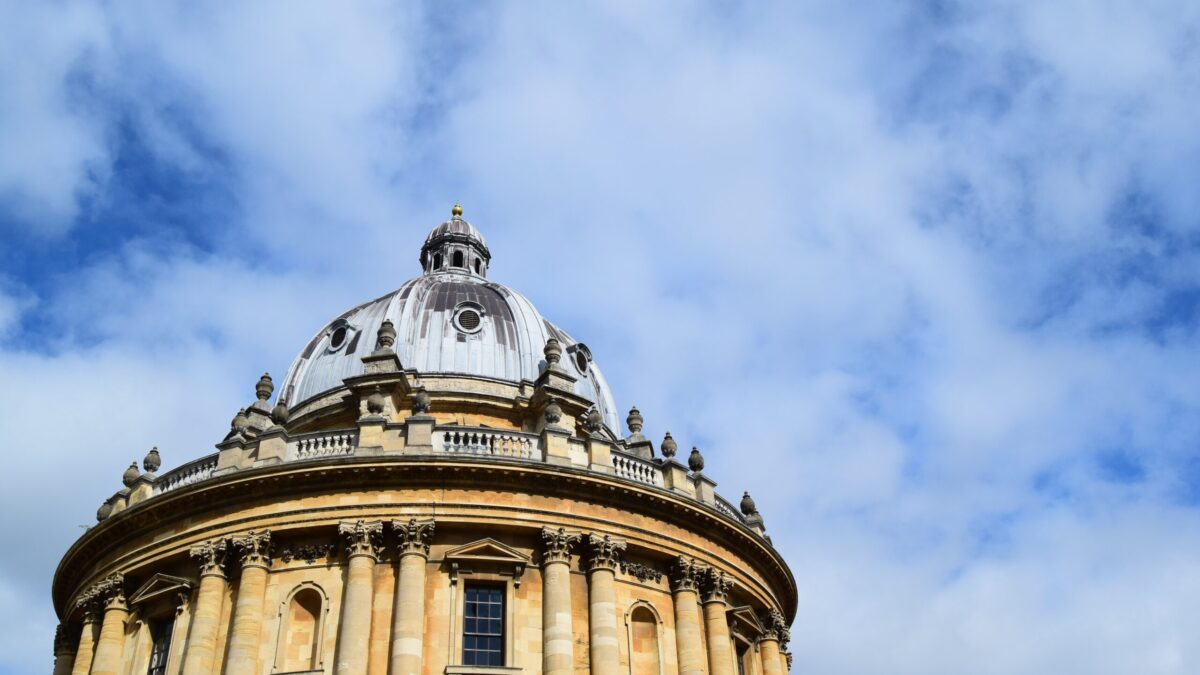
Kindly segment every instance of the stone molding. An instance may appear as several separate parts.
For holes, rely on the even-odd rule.
[[[234,538],[232,542],[239,555],[240,563],[243,568],[253,566],[266,568],[270,567],[273,549],[270,530],[254,531],[252,530],[243,535]]]
[[[411,518],[407,521],[397,519],[392,521],[392,529],[396,533],[398,552],[401,557],[410,554],[416,554],[428,557],[432,540],[436,528],[434,520],[426,520],[420,521],[415,518]]]
[[[228,559],[228,543],[226,539],[221,538],[211,540],[192,546],[189,552],[189,557],[198,561],[201,577],[212,575],[225,577],[224,568]]]
[[[582,539],[581,533],[568,532],[565,528],[560,527],[556,529],[546,526],[541,529],[541,535],[543,542],[542,562],[543,566],[553,563],[570,563],[570,549]]]
[[[588,535],[587,544],[588,548],[587,563],[587,571],[591,572],[598,569],[606,569],[615,572],[619,565],[627,545],[625,541],[612,538],[610,534],[598,535],[593,533]]]
[[[369,521],[361,519],[355,521],[348,521],[338,522],[337,533],[345,540],[347,557],[368,556],[377,561],[382,548],[383,524],[378,520]]]

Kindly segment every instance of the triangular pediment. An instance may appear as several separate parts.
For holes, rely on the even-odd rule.
[[[129,605],[136,605],[163,598],[170,598],[179,593],[190,594],[194,582],[188,579],[159,573],[154,575],[139,588],[130,598]]]
[[[445,559],[452,561],[483,561],[497,563],[516,564],[527,565],[530,561],[530,557],[511,547],[491,538],[486,538],[453,548],[445,553]]]
[[[747,637],[752,639],[757,637],[763,632],[764,628],[753,609],[747,605],[737,607],[727,610],[727,615],[731,625],[736,631]]]

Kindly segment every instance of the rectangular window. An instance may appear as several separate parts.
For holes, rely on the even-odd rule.
[[[149,662],[148,675],[163,675],[166,671],[170,644],[173,631],[174,617],[164,620],[151,622],[150,627],[152,643],[152,649]]]
[[[463,639],[463,665],[486,666],[504,666],[504,601],[505,589],[502,585],[465,584]]]

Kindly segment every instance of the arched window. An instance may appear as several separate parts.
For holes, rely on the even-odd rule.
[[[461,251],[455,251],[453,255],[453,259],[452,266],[458,268],[465,267],[463,252]]]
[[[434,255],[433,269],[441,269],[443,260],[441,253]]]
[[[476,258],[474,262],[474,270],[476,274],[479,274],[481,270],[481,263],[480,259]]]
[[[276,672],[293,672],[314,670],[321,667],[321,647],[325,600],[321,592],[316,588],[310,585],[303,586],[294,592],[284,608],[276,659]]]
[[[662,671],[658,618],[648,605],[641,604],[634,606],[627,619],[630,644],[630,662],[632,675],[661,675]]]

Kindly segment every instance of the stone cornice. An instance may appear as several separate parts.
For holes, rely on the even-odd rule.
[[[770,587],[762,589],[791,615],[796,611],[796,581],[778,553],[752,531],[710,507],[667,490],[575,467],[540,464],[500,458],[442,457],[345,457],[248,469],[189,485],[133,506],[98,524],[82,535],[64,556],[55,575],[54,599],[60,615],[66,617],[67,600],[78,593],[94,560],[106,565],[125,564],[133,559],[114,556],[126,543],[161,523],[261,499],[267,494],[275,501],[340,488],[359,490],[375,487],[392,490],[435,486],[471,488],[485,476],[490,488],[528,493],[534,485],[536,494],[567,499],[580,499],[654,517],[703,534],[706,538],[742,555]],[[261,520],[244,520],[251,527],[261,528]]]

